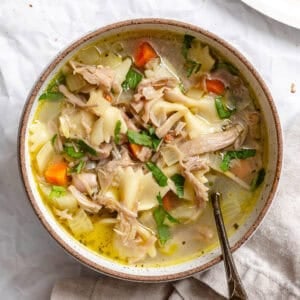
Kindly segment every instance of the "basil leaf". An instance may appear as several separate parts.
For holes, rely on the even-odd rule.
[[[180,174],[174,174],[171,178],[171,179],[174,183],[175,184],[178,197],[183,198],[184,194],[184,188],[185,178]]]
[[[127,74],[126,75],[125,81],[122,84],[122,88],[125,90],[133,89],[134,90],[142,79],[143,75],[138,72],[131,68],[130,68]]]
[[[155,164],[151,162],[147,162],[146,165],[150,172],[151,170],[152,174],[152,175],[158,184],[158,185],[162,187],[167,186],[167,182],[168,178]]]
[[[157,227],[158,235],[159,240],[162,245],[163,245],[169,240],[171,236],[169,228],[170,227],[164,224],[163,224]]]
[[[122,125],[120,120],[119,119],[116,123],[114,131],[114,140],[117,145],[118,145],[120,141],[120,137],[121,125]]]
[[[231,151],[227,151],[224,156],[220,166],[221,170],[225,172],[226,171],[229,169],[229,165],[232,159],[244,159],[255,156],[256,154],[256,149],[241,149],[243,150]]]
[[[130,143],[132,143],[145,146],[151,148],[152,148],[152,141],[151,137],[144,133],[140,133],[132,130],[128,130],[127,133],[128,139]]]
[[[254,190],[260,186],[264,180],[265,176],[266,173],[264,168],[263,168],[259,170],[258,173],[254,179],[252,180],[251,185],[252,190]]]
[[[60,197],[64,195],[65,195],[66,191],[66,189],[64,187],[60,186],[53,185],[51,189],[51,191],[49,195],[50,198],[55,198]]]
[[[97,151],[89,145],[84,141],[79,139],[78,141],[77,139],[77,143],[81,151],[86,152],[90,154],[95,156],[97,155]]]
[[[45,100],[56,101],[61,100],[65,97],[64,96],[61,92],[55,92],[48,91],[44,92],[44,93],[40,95],[39,100]]]
[[[235,109],[233,110],[228,109],[223,103],[223,97],[221,96],[217,96],[215,99],[215,105],[218,115],[220,118],[221,119],[225,119],[230,118],[230,117],[235,111]]]
[[[191,47],[192,43],[195,38],[196,37],[186,34],[184,36],[182,48],[181,52],[183,56],[183,57],[187,59],[188,55],[188,51]]]

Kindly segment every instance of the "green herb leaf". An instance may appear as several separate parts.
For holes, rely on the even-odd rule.
[[[172,223],[179,223],[179,221],[168,213],[164,208],[163,205],[163,200],[160,193],[157,196],[157,198],[159,205],[153,212],[153,216],[157,226],[158,237],[161,244],[164,245],[167,240],[170,239],[170,235],[169,226],[165,224],[164,223],[164,222],[166,218]]]
[[[185,34],[184,37],[183,42],[182,49],[181,53],[182,52],[183,57],[187,59],[188,55],[188,51],[191,47],[192,43],[195,38],[196,37],[190,36],[192,35]]]
[[[83,152],[80,150],[76,150],[74,146],[72,145],[64,145],[63,147],[64,151],[69,157],[77,159],[82,158],[84,156],[84,152]]]
[[[223,97],[221,96],[217,96],[215,99],[215,105],[218,115],[220,118],[221,119],[225,119],[230,118],[230,117],[235,110],[231,110],[226,107],[223,103]]]
[[[178,86],[180,90],[184,95],[186,92],[183,82],[180,82]]]
[[[167,182],[168,178],[159,168],[160,167],[157,167],[155,163],[151,162],[147,162],[146,165],[149,170],[150,171],[151,171],[154,178],[158,184],[158,185],[162,187],[167,186]]]
[[[58,92],[53,92],[49,91],[48,93],[47,91],[45,92],[44,93],[40,95],[39,100],[43,100],[56,101],[61,100],[65,97],[64,96],[62,93]]]
[[[166,213],[162,206],[158,206],[153,212],[153,216],[155,221],[157,225],[158,226],[162,225],[165,219],[166,215]]]
[[[255,178],[252,180],[251,185],[251,189],[254,190],[260,186],[264,180],[265,176],[266,173],[264,168],[263,168],[259,170]]]
[[[163,245],[169,240],[171,236],[169,228],[170,227],[164,224],[163,224],[157,227],[158,235],[159,240],[162,245]]]
[[[150,135],[150,136],[155,135],[155,128],[151,126],[148,127],[148,131]]]
[[[186,60],[185,65],[185,67],[187,71],[187,75],[188,79],[192,74],[195,74],[199,72],[201,67],[201,64],[196,62],[192,60]]]
[[[57,138],[57,134],[54,134],[52,138],[51,137],[51,142],[52,146],[53,146]]]
[[[142,79],[143,75],[131,68],[126,75],[125,81],[122,84],[122,88],[125,90],[133,89],[134,90]]]
[[[166,216],[168,220],[172,223],[180,224],[178,223],[180,223],[179,220],[178,220],[171,215],[166,211],[164,212],[166,212]]]
[[[145,146],[151,148],[152,148],[152,141],[151,137],[144,133],[140,133],[133,130],[128,130],[127,133],[128,139],[130,143],[132,143]]]
[[[66,189],[64,187],[60,186],[53,185],[51,189],[51,191],[49,195],[50,198],[55,198],[60,197],[64,195],[65,195],[66,191]]]
[[[85,161],[81,160],[80,161],[80,162],[70,169],[69,168],[69,173],[75,173],[79,174],[82,170],[85,164]]]
[[[122,124],[120,120],[119,119],[116,123],[114,131],[114,138],[115,144],[117,144],[118,145],[120,141],[120,136],[121,126]]]
[[[156,197],[159,204],[159,205],[163,205],[163,202],[160,192],[159,193]]]
[[[58,86],[58,85],[63,84],[65,83],[66,79],[64,74],[62,73],[60,73],[56,75],[51,81],[48,85],[47,88],[48,93],[49,91],[53,91],[57,90]]]
[[[229,71],[232,75],[237,75],[239,74],[239,70],[234,66],[231,63],[227,62],[218,62],[216,65],[216,69],[225,69]]]
[[[84,152],[85,152],[95,156],[97,155],[97,151],[89,145],[84,141],[80,139],[76,141],[73,142],[77,142],[77,144],[83,153]]]
[[[185,178],[180,174],[174,174],[171,178],[171,179],[174,183],[176,187],[177,194],[179,198],[183,198],[184,194],[184,188]]]
[[[231,151],[227,151],[224,156],[221,163],[220,167],[222,171],[226,172],[229,168],[230,163],[232,159],[244,159],[255,156],[256,154],[256,149],[241,149],[243,150]]]

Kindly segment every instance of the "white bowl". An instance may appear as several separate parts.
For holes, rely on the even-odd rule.
[[[20,122],[19,141],[19,162],[22,179],[30,201],[36,214],[52,237],[70,254],[86,265],[98,271],[114,277],[130,280],[153,282],[172,280],[177,280],[207,269],[221,260],[221,252],[219,247],[210,252],[192,260],[171,266],[159,267],[139,267],[123,265],[93,252],[81,244],[63,229],[52,216],[44,204],[39,193],[32,173],[28,145],[28,128],[33,119],[39,96],[51,78],[71,56],[81,48],[98,39],[125,32],[139,29],[148,30],[152,29],[165,30],[184,34],[189,33],[218,51],[238,68],[255,93],[264,117],[267,132],[268,156],[265,179],[261,195],[254,209],[247,220],[230,238],[233,252],[244,244],[254,232],[264,217],[274,197],[280,175],[282,160],[282,138],[278,115],[270,93],[262,79],[246,58],[226,42],[213,34],[192,25],[175,21],[160,19],[137,19],[114,24],[99,29],[81,38],[73,43],[58,55],[50,64],[42,74],[34,86],[25,105],[23,115]]]

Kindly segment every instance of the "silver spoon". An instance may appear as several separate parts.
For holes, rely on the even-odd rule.
[[[220,200],[221,196],[220,193],[215,192],[211,194],[211,198],[214,214],[217,230],[222,251],[223,258],[226,274],[229,293],[229,299],[240,300],[247,300],[248,298],[245,290],[236,268],[231,252],[225,227],[222,215],[220,208]]]

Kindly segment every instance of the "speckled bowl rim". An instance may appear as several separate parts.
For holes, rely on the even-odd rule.
[[[64,250],[82,263],[97,271],[116,278],[134,281],[145,282],[154,282],[169,281],[181,279],[202,271],[206,270],[221,261],[221,255],[204,264],[188,270],[167,275],[162,275],[148,276],[128,274],[110,269],[97,264],[91,260],[78,253],[59,236],[51,227],[47,222],[39,208],[33,194],[26,170],[25,155],[26,130],[31,110],[37,95],[44,82],[57,65],[71,52],[84,43],[110,30],[120,28],[131,25],[157,25],[157,24],[173,26],[188,30],[195,31],[220,44],[239,58],[252,74],[261,87],[271,109],[275,123],[277,139],[277,151],[278,155],[274,178],[270,192],[264,205],[252,226],[248,230],[230,249],[234,251],[244,244],[255,231],[265,216],[272,202],[276,192],[282,166],[282,155],[283,150],[282,141],[282,133],[278,114],[273,99],[269,90],[261,77],[251,64],[239,51],[222,39],[206,30],[200,28],[183,22],[173,20],[156,18],[147,18],[143,19],[136,19],[119,22],[101,28],[87,34],[74,42],[64,50],[55,58],[41,75],[33,87],[25,103],[22,116],[20,122],[18,140],[18,160],[21,176],[27,195],[36,214],[45,228]]]

